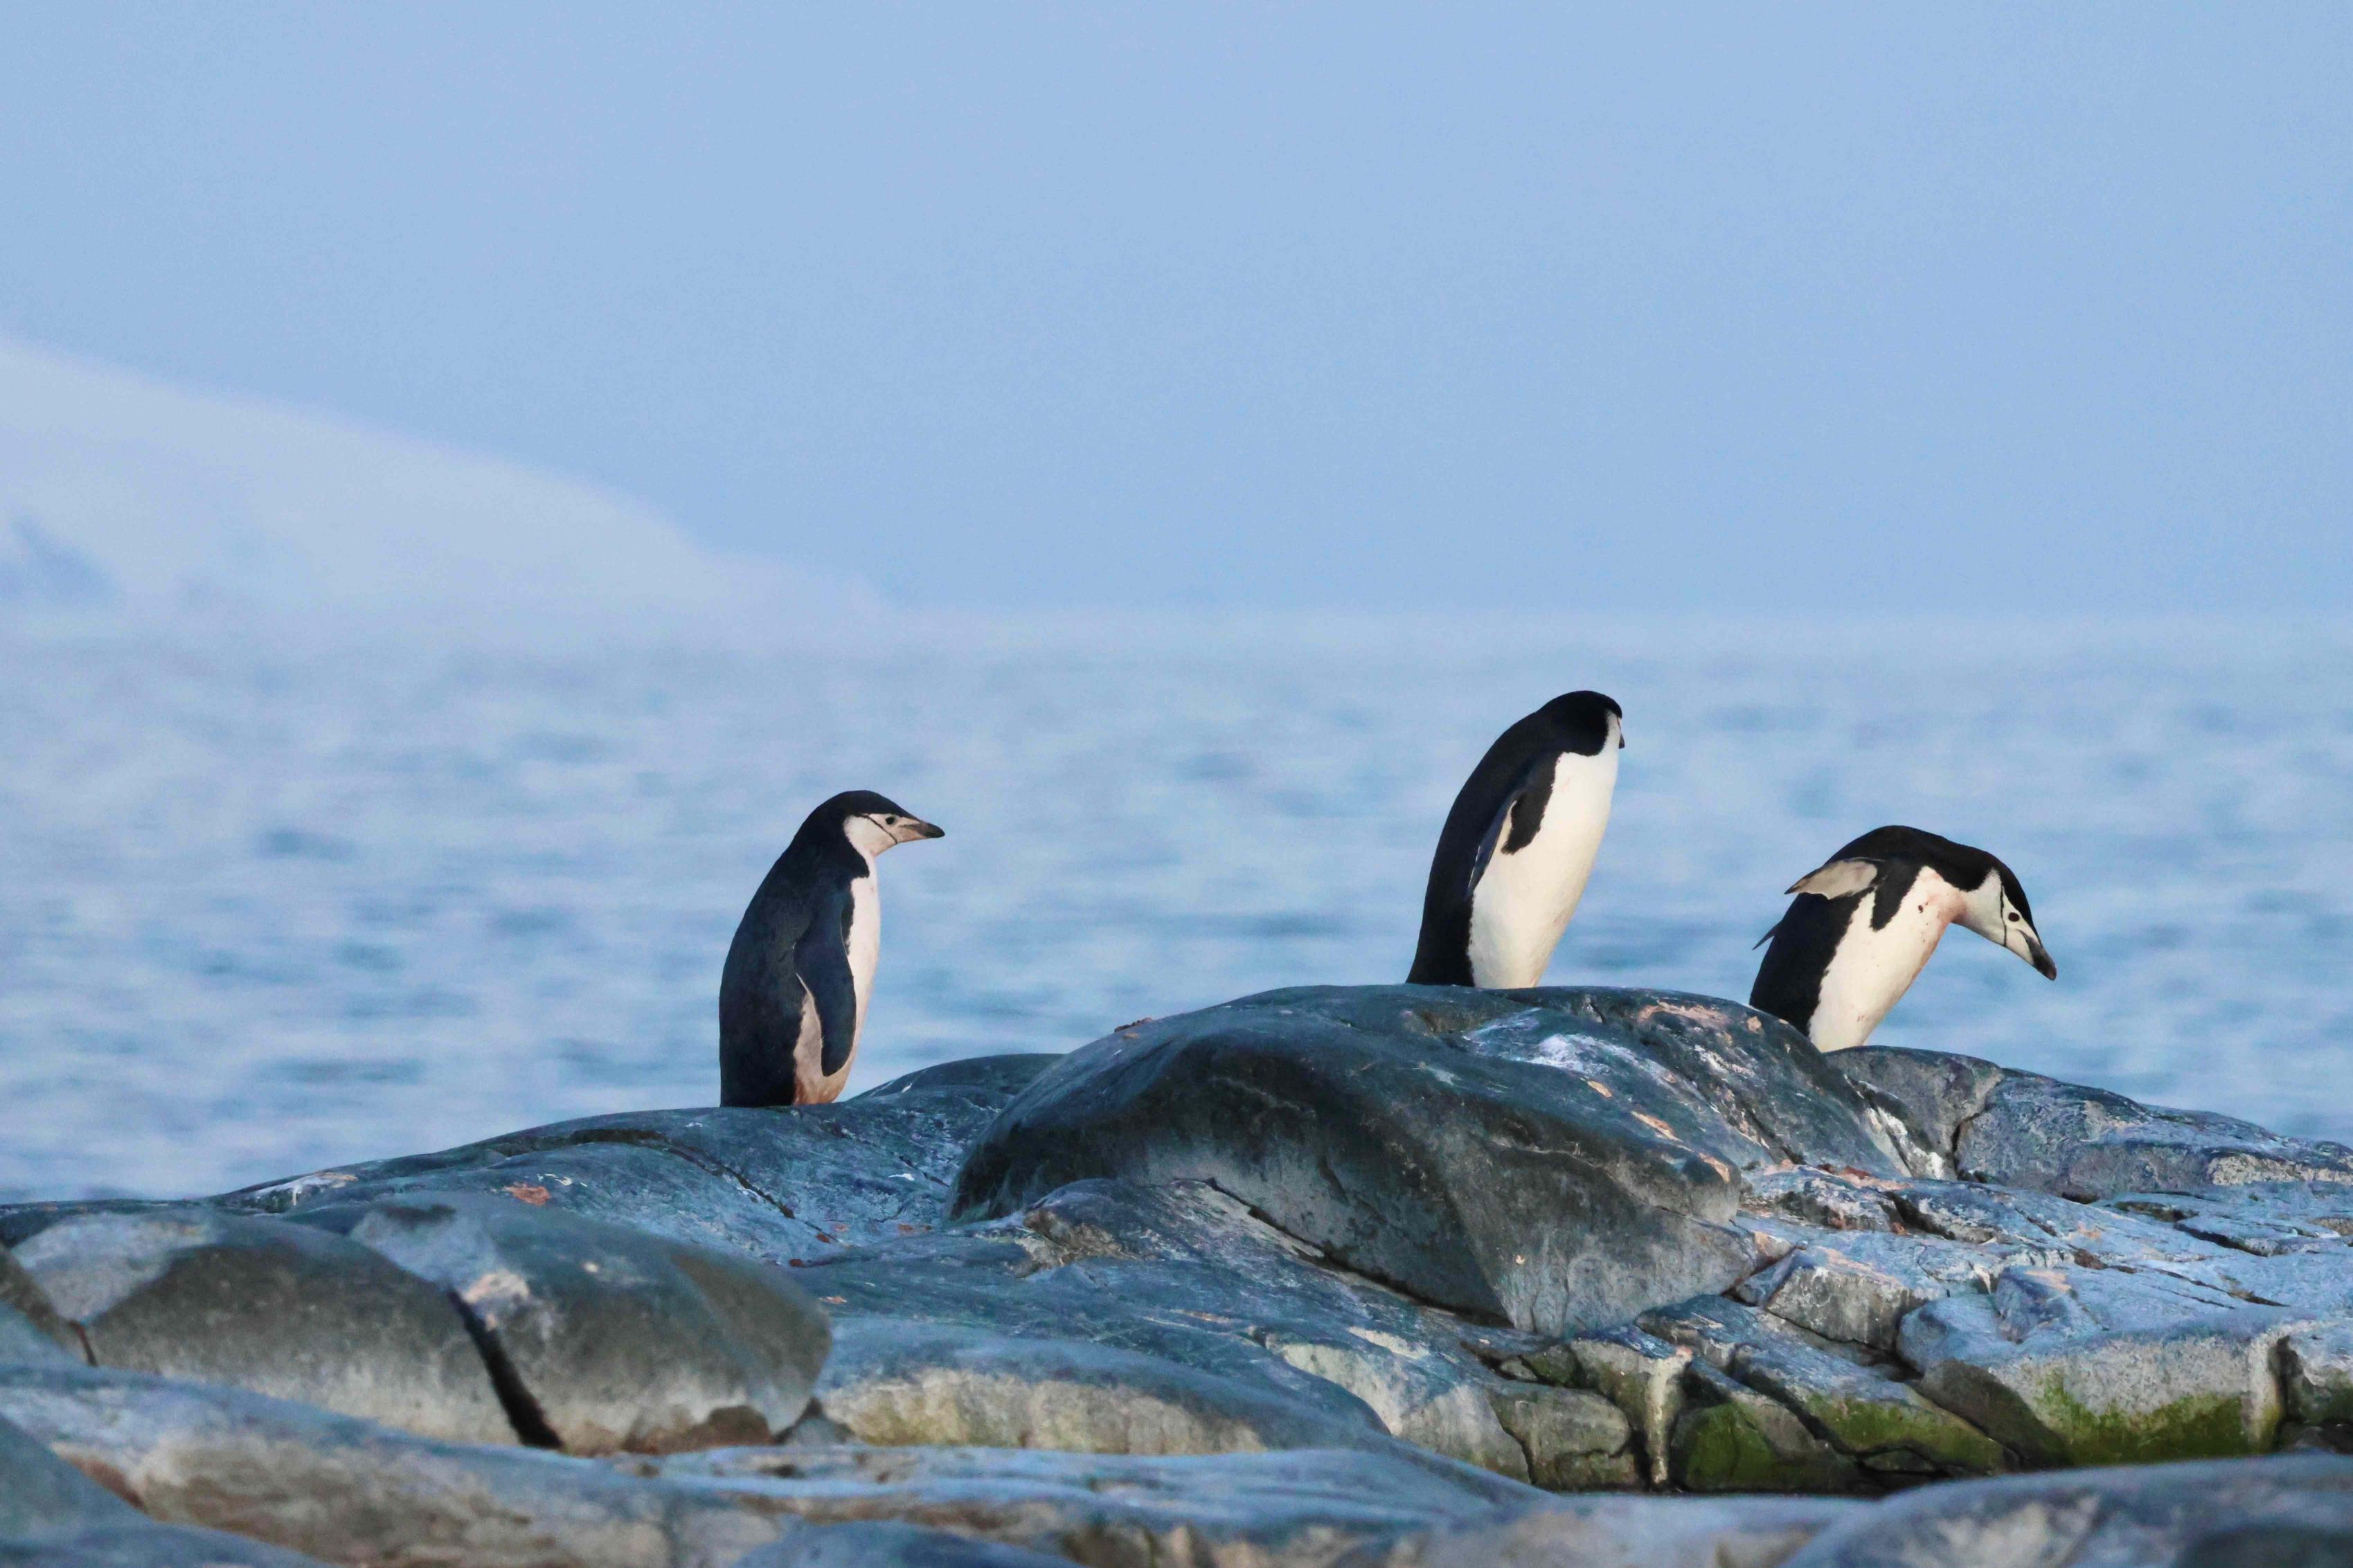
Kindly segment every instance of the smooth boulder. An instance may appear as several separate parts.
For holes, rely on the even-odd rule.
[[[98,1213],[63,1218],[14,1249],[16,1258],[60,1316],[77,1324],[95,1364],[230,1385],[383,1422],[424,1435],[475,1443],[512,1443],[517,1436],[464,1321],[444,1292],[362,1247],[318,1229],[181,1205],[131,1214]]]
[[[1733,1226],[1745,1171],[1798,1160],[1900,1177],[1914,1169],[1896,1121],[1784,1024],[1726,1002],[1653,992],[1550,990],[1511,993],[1400,986],[1285,990],[1122,1030],[1047,1068],[979,1137],[956,1180],[955,1214],[965,1220],[1009,1214],[1070,1183],[1102,1176],[1150,1184],[1191,1179],[1213,1184],[1338,1263],[1440,1305],[1553,1334],[1622,1321],[1650,1307],[1731,1286],[1754,1266],[1746,1237]]]
[[[824,1312],[778,1268],[735,1255],[498,1198],[442,1194],[298,1211],[296,1227],[332,1232],[446,1292],[465,1312],[524,1438],[575,1453],[650,1452],[769,1440],[793,1424],[806,1407],[830,1339]]]

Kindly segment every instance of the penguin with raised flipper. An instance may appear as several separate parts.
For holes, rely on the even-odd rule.
[[[1862,1047],[1920,973],[1947,926],[1958,923],[2018,955],[2047,978],[2056,979],[2057,968],[2037,931],[2026,894],[2012,870],[1990,853],[1915,828],[1892,825],[1864,834],[1788,889],[1793,902],[1760,943],[1770,942],[1749,997],[1750,1006],[1788,1021],[1826,1052]]]
[[[1581,898],[1608,823],[1623,741],[1622,712],[1618,702],[1596,691],[1576,691],[1561,696],[1514,724],[1494,742],[1457,795],[1441,833],[1430,872],[1419,942],[1408,983],[1508,989],[1537,985]]]
[[[743,916],[725,962],[720,994],[721,1103],[729,1107],[832,1102],[847,1082],[871,994],[880,942],[880,906],[874,874],[876,858],[899,843],[944,837],[944,831],[872,791],[853,791],[835,795],[813,810],[764,879]]]

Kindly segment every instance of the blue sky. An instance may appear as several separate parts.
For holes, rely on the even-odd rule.
[[[1778,7],[120,5],[12,5],[0,25],[0,331],[198,384],[311,403],[577,474],[652,500],[710,542],[859,573],[917,605],[1346,606],[1791,615],[2342,610],[2353,565],[2353,9],[2337,5]]]

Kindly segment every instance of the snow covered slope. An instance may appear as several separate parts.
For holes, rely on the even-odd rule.
[[[586,484],[324,415],[244,398],[197,394],[0,337],[0,609],[260,613],[531,626],[649,617],[783,629],[804,618],[830,622],[876,607],[862,586],[707,553],[652,508]]]

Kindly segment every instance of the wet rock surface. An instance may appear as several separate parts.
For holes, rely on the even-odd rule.
[[[2231,1564],[2337,1550],[2353,1433],[2353,1152],[1934,1052],[1865,1049],[1826,1059],[1785,1027],[1727,1003],[1649,992],[1287,991],[1124,1030],[1069,1058],[995,1058],[934,1069],[833,1107],[604,1117],[182,1204],[28,1205],[0,1212],[0,1414],[151,1516],[346,1563],[830,1563],[867,1542],[877,1562],[1250,1564],[2021,1563]],[[2039,1478],[2004,1473],[2179,1459],[2236,1500],[2207,1521],[2163,1510],[2163,1484],[2136,1468]]]
[[[1669,994],[1546,991],[1500,993],[1405,986],[1287,990],[1120,1031],[1045,1069],[979,1139],[957,1180],[955,1210],[965,1219],[1008,1215],[1071,1182],[1106,1176],[1147,1184],[1207,1181],[1343,1265],[1437,1304],[1551,1334],[1619,1321],[1662,1301],[1728,1287],[1748,1271],[1751,1252],[1733,1225],[1744,1170],[1795,1159],[1900,1175],[1910,1169],[1871,1103],[1787,1026],[1732,1005]]]

